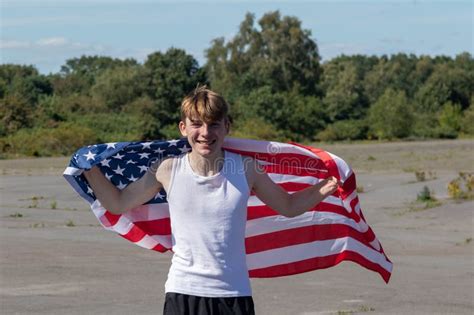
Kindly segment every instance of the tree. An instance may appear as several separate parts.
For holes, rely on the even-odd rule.
[[[83,56],[76,58],[68,59],[65,64],[61,68],[59,75],[55,75],[52,79],[56,89],[60,95],[68,95],[76,93],[88,94],[90,89],[94,84],[97,77],[103,72],[108,69],[113,69],[119,67],[130,67],[135,66],[138,64],[136,60],[132,59],[121,59],[102,56]]]
[[[22,128],[26,128],[31,126],[32,122],[32,111],[26,100],[17,95],[7,95],[0,100],[0,136],[8,135],[13,133],[17,131]]]
[[[418,111],[426,111],[433,113],[439,111],[444,104],[449,101],[460,104],[462,109],[468,108],[470,98],[473,93],[474,79],[474,66],[472,66],[467,68],[455,67],[451,64],[446,63],[436,65],[434,71],[422,87],[417,92],[415,96]],[[470,61],[473,65],[474,63],[471,56]],[[463,61],[467,63],[469,61]]]
[[[440,132],[441,136],[452,138],[456,137],[461,128],[462,122],[462,115],[461,106],[457,104],[453,104],[452,102],[446,102],[442,107],[438,114],[438,120],[440,128]]]
[[[402,91],[396,91],[389,88],[384,93],[369,110],[369,127],[371,132],[379,139],[384,139],[403,138],[410,135],[413,118],[405,93]]]
[[[350,119],[357,119],[365,116],[368,104],[364,94],[362,82],[363,78],[361,73],[352,62],[348,61],[342,62],[330,62],[324,65],[323,72],[322,86],[324,90],[325,94],[323,101],[326,106],[326,111],[331,121]]]
[[[152,138],[165,136],[159,130],[170,124],[175,124],[179,121],[180,117],[179,109],[183,96],[187,94],[199,84],[208,84],[204,69],[200,68],[197,61],[190,55],[186,54],[184,50],[172,48],[163,53],[157,52],[149,55],[144,65],[148,84],[147,89],[147,93],[154,102],[154,107],[144,114],[152,116],[156,121],[156,125],[150,129],[146,131],[146,136]]]
[[[96,82],[91,89],[92,96],[102,102],[111,110],[121,110],[122,107],[128,103],[142,96],[146,90],[147,80],[142,66],[128,66],[126,67],[118,67],[105,70],[96,78]]]
[[[213,88],[217,90],[233,101],[240,95],[248,94],[253,89],[265,86],[270,87],[274,92],[296,90],[305,95],[319,95],[318,85],[321,71],[319,63],[320,59],[316,43],[312,40],[310,31],[301,28],[301,22],[295,17],[281,17],[279,11],[266,13],[258,22],[259,28],[254,26],[254,15],[248,13],[240,25],[239,32],[230,40],[226,43],[222,37],[214,40],[211,47],[205,52],[208,60],[206,66]]]
[[[240,120],[245,121],[254,121],[261,120],[274,126],[279,133],[289,139],[300,141],[313,139],[314,135],[325,127],[325,117],[322,103],[319,98],[301,95],[295,92],[287,92],[273,93],[270,87],[266,86],[252,91],[248,96],[240,98],[236,104],[236,111]]]

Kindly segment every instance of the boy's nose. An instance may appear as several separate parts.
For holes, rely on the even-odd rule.
[[[200,129],[201,135],[205,135],[209,134],[209,126],[207,124],[203,124],[201,127],[201,131]]]

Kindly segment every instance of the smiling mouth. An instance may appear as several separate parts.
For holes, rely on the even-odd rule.
[[[196,140],[197,143],[202,144],[211,145],[215,143],[216,141],[217,140],[207,141],[202,141]]]

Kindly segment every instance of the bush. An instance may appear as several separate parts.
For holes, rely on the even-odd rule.
[[[474,135],[474,105],[472,102],[474,102],[474,98],[471,99],[471,104],[469,108],[464,111],[463,116],[461,120],[461,131],[465,133],[465,134]]]
[[[260,118],[251,118],[240,122],[231,128],[231,132],[230,136],[240,138],[244,138],[261,140],[286,141],[287,140],[280,131],[276,129],[273,125],[267,122]]]
[[[0,139],[0,152],[3,154],[10,154],[32,156],[42,156],[69,155],[79,148],[85,145],[98,142],[95,134],[92,129],[74,125],[69,123],[65,123],[54,129],[39,128],[30,130],[23,129],[12,135]]]
[[[384,93],[369,109],[369,118],[371,134],[380,139],[386,139],[403,138],[410,135],[413,121],[412,110],[409,105],[406,95],[403,91],[395,91],[389,88]]]
[[[342,121],[338,121],[330,125],[324,130],[318,133],[316,137],[318,140],[323,141],[352,140],[356,140],[365,139],[367,136],[368,126],[366,121],[360,120],[344,120]]]

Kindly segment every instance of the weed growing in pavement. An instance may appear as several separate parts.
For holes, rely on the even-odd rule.
[[[14,218],[19,218],[23,217],[23,214],[16,212],[11,214],[8,216]]]
[[[51,209],[56,209],[57,207],[57,202],[58,201],[55,200],[51,201],[50,205]]]
[[[470,173],[460,172],[458,177],[452,180],[447,186],[448,194],[452,199],[459,200],[474,199],[474,174]]]
[[[422,211],[425,210],[440,206],[442,202],[436,199],[433,192],[425,185],[422,190],[418,193],[416,201],[410,203],[408,209],[395,213],[394,215],[398,216],[406,214],[406,213]]]
[[[359,193],[364,193],[365,191],[365,190],[363,186],[357,186],[356,190],[358,194]]]
[[[75,223],[71,220],[69,220],[66,222],[66,226],[69,227],[75,227],[76,226]]]
[[[472,238],[470,237],[468,238],[467,238],[463,241],[465,242],[460,243],[462,242],[458,242],[457,241],[456,246],[467,245],[471,243],[472,242]]]
[[[433,180],[437,178],[436,173],[437,172],[431,171],[427,171],[417,170],[413,173],[415,173],[416,180],[419,182],[423,182],[427,180]]]
[[[370,155],[369,155],[367,159],[369,161],[375,161],[376,159],[374,156]]]
[[[422,190],[422,191],[417,194],[417,201],[425,202],[432,201],[436,200],[433,193],[431,192],[427,186],[424,186]]]

